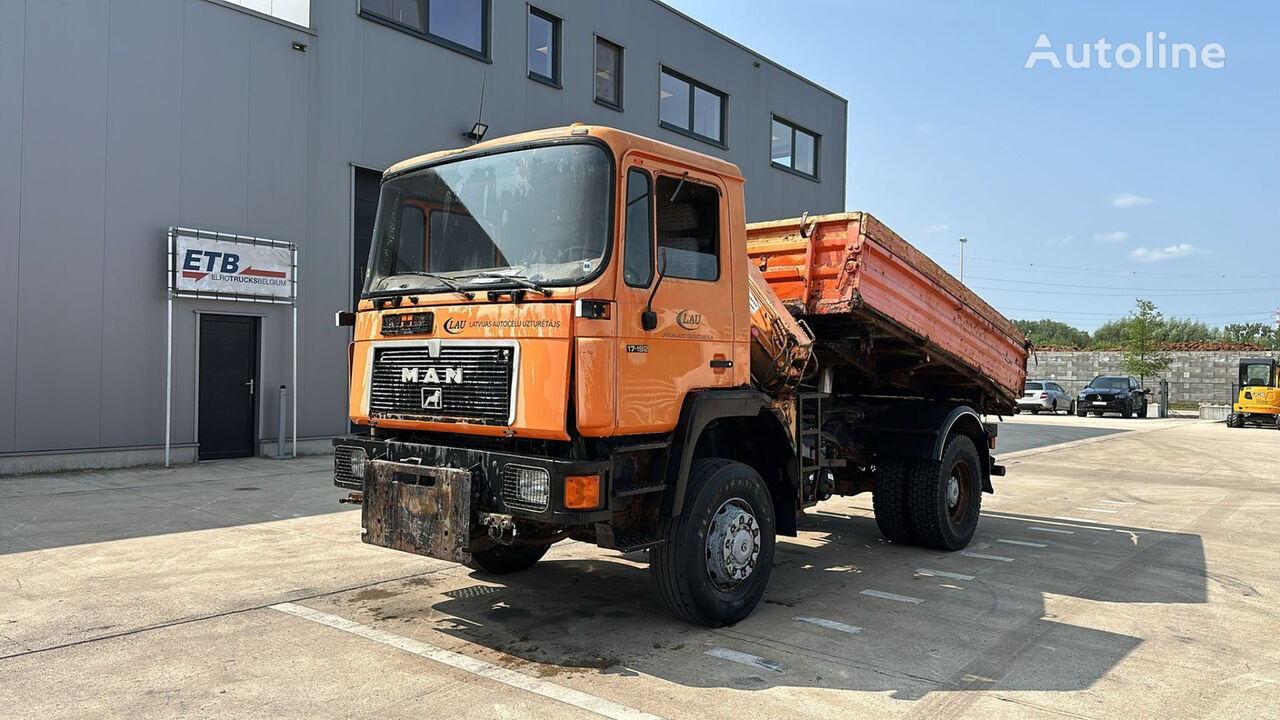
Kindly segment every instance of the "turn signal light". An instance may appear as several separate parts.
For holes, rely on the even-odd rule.
[[[600,504],[600,475],[565,476],[564,487],[564,505],[566,509],[577,510],[588,510],[597,508]]]

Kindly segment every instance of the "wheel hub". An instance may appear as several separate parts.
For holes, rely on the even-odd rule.
[[[706,555],[708,573],[717,586],[723,589],[731,588],[742,582],[753,572],[760,550],[760,530],[756,519],[746,502],[736,497],[723,503],[712,517],[707,536]]]
[[[948,509],[954,509],[959,502],[960,492],[960,480],[953,473],[948,480],[947,492],[946,496],[947,502]]]

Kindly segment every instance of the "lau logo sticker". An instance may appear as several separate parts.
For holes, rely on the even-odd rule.
[[[466,327],[467,321],[451,318],[445,320],[444,327],[445,331],[450,334],[460,334]]]
[[[678,326],[685,330],[691,331],[695,330],[700,326],[702,318],[700,314],[692,312],[688,310],[681,310],[677,315],[675,321]]]

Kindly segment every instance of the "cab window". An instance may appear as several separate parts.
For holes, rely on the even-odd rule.
[[[633,169],[628,172],[625,217],[624,258],[624,280],[627,285],[635,287],[649,287],[653,277],[653,205],[650,176],[644,171]]]
[[[719,275],[719,209],[720,195],[714,187],[681,177],[658,177],[655,186],[655,211],[659,270],[669,277],[708,281],[716,281]]]

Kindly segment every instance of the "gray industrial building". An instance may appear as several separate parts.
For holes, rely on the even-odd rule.
[[[847,101],[654,0],[248,0],[4,0],[0,5],[0,473],[160,462],[166,435],[167,229],[176,226],[288,241],[298,247],[297,426],[300,452],[326,448],[328,436],[345,431],[346,331],[333,326],[333,311],[350,308],[369,239],[380,170],[405,157],[464,144],[482,106],[489,137],[577,122],[615,126],[730,160],[746,175],[749,221],[843,209]],[[173,309],[171,436],[175,463],[214,456],[207,433],[233,430],[249,440],[239,455],[275,451],[278,386],[291,384],[291,307],[181,298]],[[244,418],[222,405],[234,388],[214,391],[221,366],[243,361],[246,354],[251,380]],[[239,334],[247,342],[215,345],[208,339]]]

